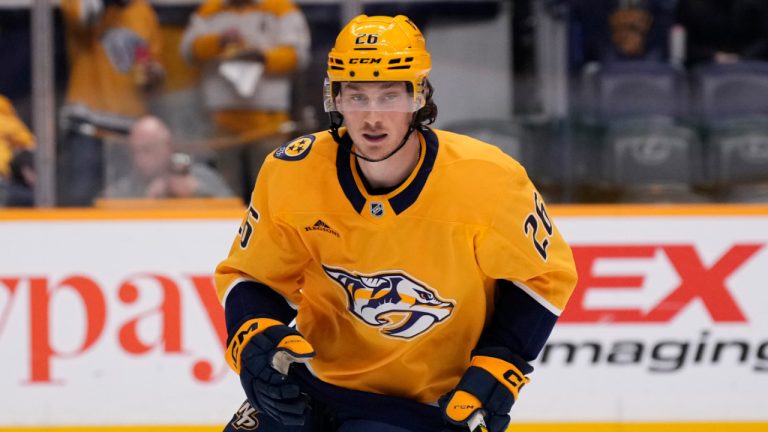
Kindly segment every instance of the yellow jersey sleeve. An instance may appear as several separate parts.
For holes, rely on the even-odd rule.
[[[478,240],[476,246],[476,254],[480,268],[489,278],[513,281],[529,295],[556,315],[561,313],[576,284],[576,272],[571,250],[547,212],[546,206],[541,195],[536,189],[521,166],[515,162],[511,166],[512,174],[507,181],[501,183],[499,197],[493,219]]]
[[[299,304],[301,297],[301,291],[304,281],[303,271],[310,261],[310,256],[295,229],[281,219],[280,210],[280,201],[285,198],[278,193],[271,194],[272,186],[281,183],[273,179],[275,165],[281,163],[270,156],[260,172],[254,189],[249,207],[243,219],[239,232],[232,245],[228,257],[217,266],[215,277],[217,292],[220,299],[224,299],[228,291],[241,280],[253,280],[268,286],[280,294],[292,304]]]

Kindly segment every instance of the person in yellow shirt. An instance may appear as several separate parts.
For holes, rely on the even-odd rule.
[[[423,35],[408,17],[360,16],[353,19],[341,31],[328,58],[325,104],[331,129],[295,138],[277,149],[263,164],[239,231],[226,258],[216,267],[216,288],[225,308],[228,337],[226,360],[238,375],[247,399],[224,430],[304,431],[387,432],[466,430],[504,431],[510,421],[509,412],[533,369],[529,363],[538,356],[575,286],[577,277],[571,251],[548,213],[543,200],[520,164],[494,146],[463,135],[430,128],[438,113],[428,78],[432,63]]]
[[[60,154],[62,161],[61,189],[63,197],[62,203],[68,205],[90,205],[104,186],[103,137],[109,133],[126,134],[135,120],[146,113],[146,93],[161,82],[164,72],[158,61],[161,48],[160,28],[156,14],[147,0],[61,0],[61,10],[65,25],[66,43],[70,68],[66,100],[61,115],[64,137]]]
[[[28,128],[19,118],[11,102],[4,96],[0,94],[0,177],[7,178],[10,174],[10,164],[15,154],[23,150],[32,150],[35,146],[35,141],[34,137]]]
[[[310,34],[305,18],[300,9],[290,0],[205,0],[192,16],[183,36],[181,46],[181,54],[188,62],[202,66],[202,94],[204,103],[221,135],[233,141],[228,148],[216,148],[221,170],[236,193],[247,200],[256,172],[267,153],[279,145],[273,137],[290,125],[291,91],[291,76],[309,62]]]
[[[4,96],[0,94],[0,206],[34,206],[34,158],[35,138],[27,127],[18,116],[11,102]]]

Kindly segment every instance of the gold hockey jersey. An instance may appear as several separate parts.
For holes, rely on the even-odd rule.
[[[254,280],[273,288],[297,308],[297,327],[318,353],[308,366],[324,382],[351,389],[396,396],[431,404],[454,386],[469,365],[471,352],[492,315],[496,279],[509,280],[550,311],[558,316],[575,286],[576,276],[571,250],[548,216],[544,203],[521,165],[495,147],[463,135],[423,128],[420,135],[421,155],[415,171],[395,190],[385,195],[369,195],[356,169],[354,157],[339,147],[327,131],[305,136],[290,141],[268,157],[258,177],[250,206],[228,257],[217,267],[216,284],[221,300],[241,280]]]
[[[10,173],[10,163],[13,158],[15,152],[26,149],[33,149],[35,146],[35,139],[31,132],[18,116],[10,101],[2,95],[0,95],[0,177],[7,177]]]
[[[235,5],[225,0],[206,0],[191,17],[182,39],[180,48],[182,55],[188,62],[203,65],[201,88],[206,108],[217,113],[225,113],[216,117],[217,124],[231,131],[242,132],[242,126],[233,128],[243,116],[245,120],[260,122],[258,116],[247,118],[247,113],[258,112],[286,112],[290,110],[291,74],[307,65],[310,58],[310,31],[301,9],[290,0],[268,0],[256,1],[242,5]],[[221,73],[221,65],[230,60],[238,60],[240,55],[255,51],[263,55],[264,72],[251,91],[241,92],[237,90],[236,80]],[[242,39],[238,44],[222,44],[222,35],[235,29]]]
[[[153,59],[159,58],[162,46],[159,22],[154,10],[147,0],[134,0],[124,7],[113,5],[104,7],[101,2],[78,0],[61,0],[61,10],[66,29],[66,38],[68,57],[70,63],[69,82],[67,92],[67,108],[71,114],[87,120],[94,125],[109,128],[128,129],[136,117],[146,113],[145,98],[135,76],[137,64],[136,50],[146,49],[146,55]]]

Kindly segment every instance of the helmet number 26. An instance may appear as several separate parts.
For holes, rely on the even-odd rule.
[[[377,43],[378,41],[378,34],[368,34],[364,33],[359,35],[355,38],[355,44],[357,45],[361,45],[365,44],[372,45]]]

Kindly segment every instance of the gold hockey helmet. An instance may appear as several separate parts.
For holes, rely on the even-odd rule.
[[[425,81],[431,68],[431,59],[422,33],[410,19],[402,15],[393,17],[360,15],[349,22],[341,31],[328,57],[327,76],[324,94],[325,112],[338,111],[335,98],[338,94],[339,82],[406,82],[411,99],[404,111],[415,112],[426,104]],[[399,112],[402,108],[392,108]]]

